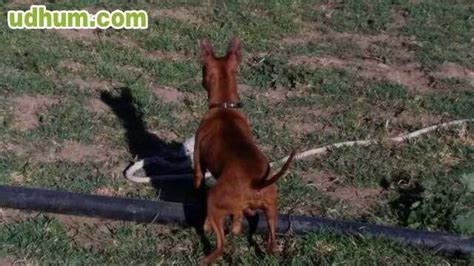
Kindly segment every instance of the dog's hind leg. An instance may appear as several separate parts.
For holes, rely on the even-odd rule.
[[[200,186],[204,177],[203,171],[200,159],[200,138],[196,137],[194,150],[193,157],[193,168],[194,172],[193,179],[193,185],[197,190]]]
[[[208,255],[200,260],[200,264],[204,265],[208,265],[214,262],[217,258],[223,254],[224,250],[224,243],[225,239],[224,230],[224,221],[225,215],[218,211],[216,212],[209,212],[207,218],[211,228],[216,236],[216,249]]]
[[[232,219],[232,232],[234,235],[238,235],[241,233],[242,229],[242,214],[240,213],[234,213]]]
[[[277,216],[277,211],[276,202],[272,202],[274,203],[265,206],[263,210],[265,214],[267,222],[268,230],[267,246],[266,249],[268,254],[272,254],[274,253],[276,248],[275,231]]]

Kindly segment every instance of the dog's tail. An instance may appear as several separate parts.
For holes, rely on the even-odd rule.
[[[293,160],[296,153],[296,152],[294,149],[289,156],[285,163],[282,167],[279,172],[273,175],[272,177],[264,179],[258,186],[261,188],[263,188],[272,184],[276,182],[279,178],[283,176],[290,166],[290,165]]]

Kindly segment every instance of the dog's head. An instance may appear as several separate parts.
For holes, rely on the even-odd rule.
[[[200,56],[203,72],[203,79],[202,83],[208,94],[208,99],[209,103],[216,103],[228,101],[238,102],[237,85],[237,74],[238,68],[241,58],[241,43],[239,38],[235,37],[230,42],[226,55],[222,57],[215,57],[212,47],[208,39],[202,40],[200,44]]]

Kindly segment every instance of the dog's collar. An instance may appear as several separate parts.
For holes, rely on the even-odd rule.
[[[223,108],[242,108],[243,106],[244,105],[240,102],[223,102],[219,103],[213,103],[209,104],[209,109],[220,107]]]

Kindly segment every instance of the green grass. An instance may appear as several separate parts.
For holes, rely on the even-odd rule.
[[[391,6],[398,1],[387,1],[383,0],[369,1],[365,1],[351,0],[346,4],[335,10],[335,11],[327,22],[330,27],[338,31],[357,31],[369,33],[376,33],[385,30],[392,19],[390,12]]]
[[[404,30],[405,34],[411,34],[417,36],[423,44],[418,53],[420,60],[432,66],[448,61],[459,63],[468,67],[473,67],[473,61],[466,57],[467,53],[472,55],[471,47],[472,29],[473,24],[472,11],[473,7],[472,3],[466,5],[460,2],[431,1],[431,3],[425,2],[414,5],[407,6],[408,18],[408,22]]]
[[[432,77],[443,89],[416,91],[384,79],[377,80],[361,77],[358,70],[287,64],[295,56],[333,57],[342,60],[372,60],[365,57],[378,58],[386,64],[418,64],[427,77],[443,63],[449,62],[473,69],[471,43],[473,5],[466,1],[379,1],[348,1],[323,10],[318,8],[324,1],[221,2],[208,5],[195,1],[185,3],[163,2],[158,4],[138,3],[61,2],[48,4],[49,8],[65,9],[90,7],[112,9],[143,9],[149,11],[166,8],[187,10],[188,20],[171,16],[150,18],[150,29],[144,31],[106,30],[84,39],[66,39],[55,31],[9,30],[4,22],[0,26],[0,108],[0,184],[20,185],[88,193],[109,190],[121,197],[158,199],[160,191],[147,186],[126,182],[120,175],[127,163],[145,154],[136,151],[137,147],[151,149],[148,132],[162,137],[162,145],[172,146],[192,135],[206,109],[205,92],[201,85],[201,75],[198,57],[198,41],[206,37],[212,41],[217,54],[223,54],[232,36],[240,36],[244,46],[239,82],[249,87],[241,96],[255,139],[272,161],[285,156],[294,148],[303,150],[339,141],[396,136],[437,122],[474,117],[474,99],[472,81],[465,79]],[[280,182],[280,211],[472,235],[473,229],[469,222],[474,204],[474,195],[466,180],[474,171],[472,162],[474,131],[471,125],[430,134],[400,145],[378,145],[333,150],[324,156],[297,162]],[[159,264],[194,264],[203,253],[203,247],[195,231],[177,226],[140,225],[128,223],[96,222],[75,224],[50,215],[42,214],[22,221],[0,224],[0,258],[6,256],[42,264]],[[229,236],[226,254],[218,263],[225,264],[400,264],[468,264],[469,260],[459,260],[373,238],[337,236],[329,231],[302,237],[289,235],[278,237],[283,249],[276,257],[259,257],[244,238]],[[14,128],[17,108],[13,101],[26,95],[55,97],[59,101],[33,114],[40,126],[24,131]],[[40,160],[52,153],[57,155],[67,141],[95,148],[108,157],[99,161]],[[334,197],[340,189],[364,190],[369,189],[385,189],[362,210],[349,201]],[[98,100],[106,93],[119,105],[119,115],[111,111],[97,112],[89,105],[92,99]],[[309,183],[304,177],[316,173],[327,173],[337,180],[329,191]],[[178,102],[166,102],[150,89],[159,86],[171,87],[184,96]],[[367,49],[350,40],[351,35],[359,38],[388,34],[396,43],[372,42]],[[0,19],[5,21],[7,9],[26,6],[12,3],[0,7]],[[153,56],[156,51],[180,57],[175,61]],[[399,29],[393,26],[398,11],[405,21]],[[304,41],[305,36],[321,36],[321,40]],[[281,40],[299,38],[299,42],[290,45]],[[81,67],[73,71],[68,68],[70,61]],[[20,184],[11,177],[18,174],[24,176]],[[344,39],[334,37],[342,33],[349,37]],[[413,52],[413,57],[402,57],[406,52]],[[408,43],[397,43],[398,37]],[[135,138],[129,147],[129,136]]]
[[[68,227],[61,224],[57,219],[44,216],[38,216],[32,220],[12,225],[5,225],[0,228],[0,239],[3,243],[0,252],[11,256],[33,258],[35,262],[42,264],[55,264],[59,263],[76,264],[113,264],[127,262],[135,264],[149,264],[166,263],[193,264],[197,263],[196,257],[202,253],[202,247],[197,240],[197,235],[188,229],[184,230],[175,226],[170,226],[165,231],[162,227],[124,224],[113,225],[100,233],[85,225],[79,225],[78,230],[84,230],[79,234],[99,233],[101,237],[94,245],[95,249],[89,249],[82,244],[74,241]],[[282,255],[260,259],[254,252],[244,248],[249,244],[245,241],[233,238],[229,241],[234,247],[228,250],[224,260],[219,264],[253,264],[257,263],[298,265],[305,264],[338,264],[355,263],[359,265],[374,264],[446,264],[453,263],[441,257],[432,255],[417,249],[404,249],[397,245],[383,240],[371,238],[354,238],[337,236],[329,232],[322,232],[318,234],[310,234],[302,238],[284,237],[286,243],[282,247]],[[132,243],[131,238],[135,239]]]

